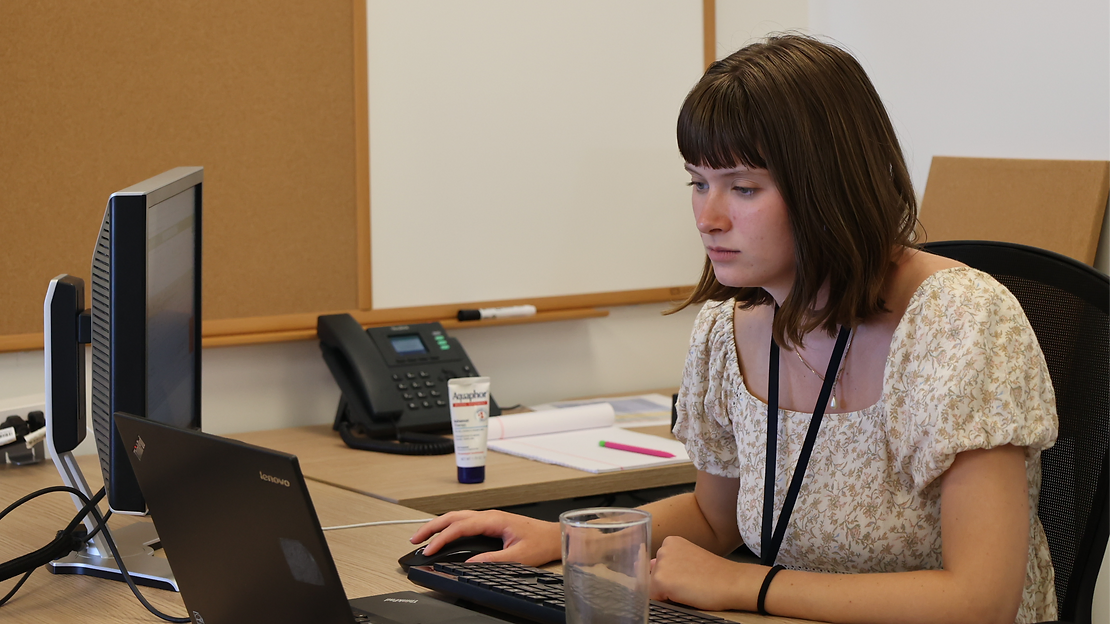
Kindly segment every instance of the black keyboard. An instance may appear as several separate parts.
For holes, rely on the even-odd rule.
[[[418,585],[498,611],[541,624],[565,624],[566,618],[562,575],[548,571],[515,563],[445,563],[432,566],[411,566],[407,577]],[[649,607],[649,623],[654,624],[703,624],[711,622],[728,622],[722,618],[666,603],[651,600]]]

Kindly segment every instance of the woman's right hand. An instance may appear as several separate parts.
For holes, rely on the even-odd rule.
[[[504,549],[476,555],[467,561],[473,562],[486,561],[509,561],[538,566],[561,558],[561,539],[559,523],[547,522],[501,511],[492,510],[488,511],[454,511],[435,518],[423,525],[409,540],[415,545],[431,538],[424,548],[424,554],[434,554],[445,544],[461,537],[479,535],[502,538]]]

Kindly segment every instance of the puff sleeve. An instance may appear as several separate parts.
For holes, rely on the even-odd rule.
[[[735,370],[735,341],[732,322],[733,301],[721,302],[710,301],[704,304],[695,321],[676,408],[677,420],[673,432],[676,438],[683,441],[696,468],[714,475],[736,478],[739,474],[737,459],[737,443],[728,411],[729,397],[735,386],[729,371]]]
[[[960,268],[937,273],[934,287],[916,292],[892,341],[893,364],[887,373],[889,405],[888,437],[890,450],[903,475],[909,475],[914,492],[925,488],[946,470],[959,452],[1008,444],[1027,447],[1027,462],[1052,445],[1057,433],[1055,395],[1039,343],[1019,303],[1009,291],[987,274],[973,269]]]

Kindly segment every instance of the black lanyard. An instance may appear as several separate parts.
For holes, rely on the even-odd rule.
[[[777,523],[772,527],[776,466],[778,414],[779,348],[772,336],[769,361],[768,386],[767,442],[765,485],[761,543],[761,564],[770,566],[774,565],[815,443],[816,438],[851,330],[842,326],[832,353],[822,387],[807,432]]]

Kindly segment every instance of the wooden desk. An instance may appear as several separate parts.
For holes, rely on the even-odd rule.
[[[152,624],[162,622],[143,608],[123,583],[73,575],[53,575],[45,570],[36,570],[11,601],[0,609],[0,621],[27,624],[54,624],[58,622]],[[387,525],[325,532],[327,540],[348,596],[354,597],[399,591],[426,591],[409,582],[395,560],[413,548],[406,539],[415,531],[415,525]],[[49,542],[74,514],[75,510],[68,494],[51,494],[36,499],[0,521],[0,561],[5,561],[33,550]],[[309,481],[309,489],[322,526],[330,526],[378,520],[391,520],[429,517],[426,514],[329,485]],[[62,483],[52,463],[24,467],[0,466],[0,509],[29,492]],[[142,587],[143,594],[156,608],[170,615],[181,616],[186,612],[179,594]],[[803,621],[773,617],[765,618],[754,614],[730,612],[717,614],[731,621],[753,624],[796,624]],[[86,477],[94,489],[101,487],[95,456],[85,456],[79,460]],[[114,527],[148,520],[117,516],[109,522]],[[10,591],[18,579],[11,579],[0,584],[0,597]]]
[[[543,463],[491,451],[487,456],[486,482],[479,484],[461,484],[457,481],[454,455],[404,456],[355,450],[346,446],[330,426],[321,425],[237,434],[228,436],[242,441],[296,455],[307,478],[433,514],[460,509],[482,509],[693,483],[697,473],[691,463],[598,474]],[[670,438],[669,427],[665,425],[637,429]]]
[[[0,621],[28,624],[51,624],[59,622],[152,624],[161,621],[142,607],[125,584],[83,576],[51,574],[45,570],[37,570],[7,605],[0,607]],[[395,560],[412,548],[407,539],[415,530],[415,525],[399,524],[325,532],[347,596],[359,596],[405,591],[425,591],[408,581]],[[75,511],[68,494],[49,494],[20,507],[0,523],[0,562],[25,554],[53,539],[53,534],[70,520]],[[383,520],[419,519],[427,514],[325,484],[309,481],[309,489],[322,525],[326,526]],[[0,464],[0,507],[6,506],[23,495],[62,482],[52,463],[20,467]],[[180,595],[143,586],[142,592],[154,606],[171,615],[183,615],[185,611]],[[747,613],[722,613],[729,621],[756,624],[802,622],[781,617],[763,617]],[[79,464],[94,490],[100,488],[100,476],[95,456],[82,456]],[[119,516],[109,522],[113,526],[150,521]],[[8,594],[18,577],[0,584],[0,595]]]
[[[0,608],[0,621],[27,624],[67,622],[99,622],[152,623],[161,621],[142,606],[124,583],[74,575],[54,575],[44,569],[36,570],[8,604]],[[416,529],[416,525],[387,525],[326,532],[327,540],[349,597],[419,589],[407,580],[396,560],[414,547],[407,540]],[[0,522],[0,561],[6,561],[45,545],[76,513],[68,494],[47,494],[24,505]],[[308,481],[309,489],[322,526],[330,526],[380,520],[419,519],[430,515],[320,483]],[[0,466],[0,508],[37,489],[62,483],[52,462],[26,467]],[[184,616],[185,610],[180,596],[173,592],[141,587],[143,595],[157,608],[170,615]],[[91,488],[99,489],[101,482],[95,456],[83,456],[79,461]],[[118,516],[108,521],[112,527],[150,520]],[[15,578],[0,584],[0,596],[6,594],[19,579]]]

